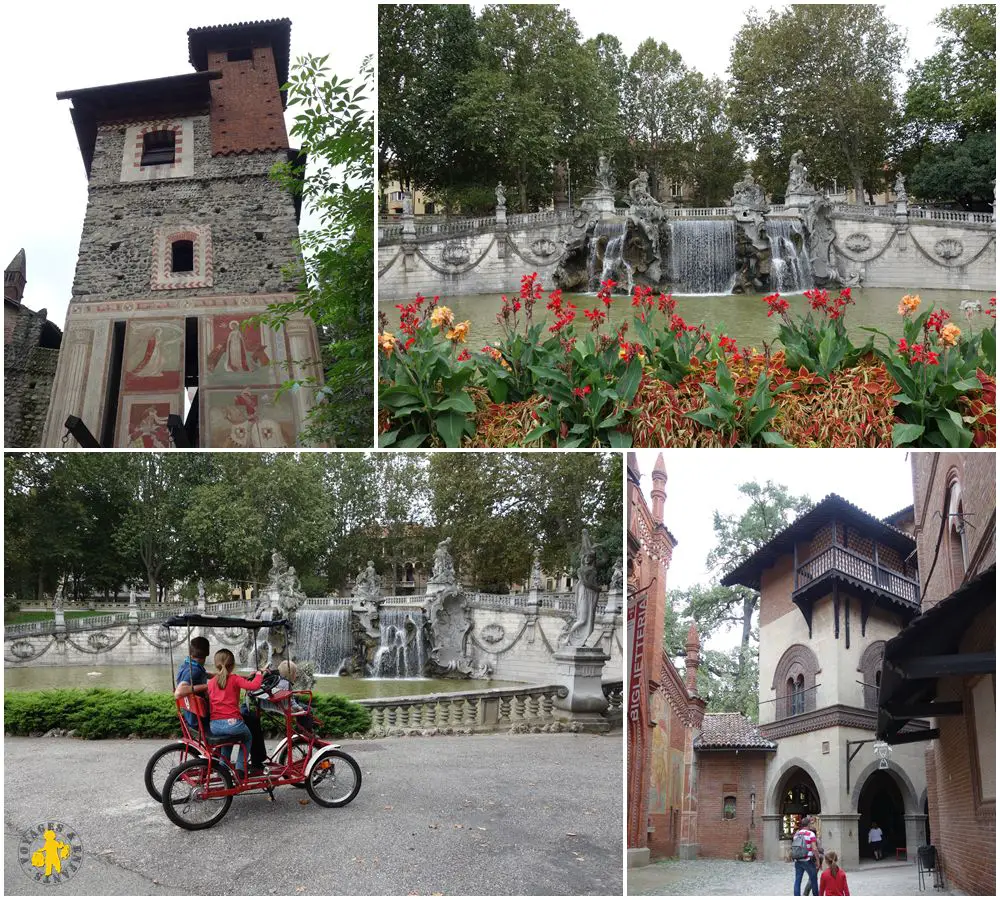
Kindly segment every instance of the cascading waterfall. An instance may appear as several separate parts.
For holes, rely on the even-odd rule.
[[[380,645],[373,660],[372,676],[380,678],[422,677],[428,653],[424,629],[425,616],[423,610],[417,609],[382,607],[380,611]]]
[[[771,250],[771,289],[788,293],[797,293],[812,287],[811,265],[806,248],[806,241],[798,221],[791,219],[767,219],[765,227]],[[799,239],[797,247],[792,235],[797,235]]]
[[[670,274],[672,291],[683,294],[727,294],[732,292],[736,276],[736,248],[735,223],[728,219],[680,219],[669,222],[670,244]]]
[[[595,227],[591,240],[588,258],[588,280],[590,291],[596,291],[600,287],[600,283],[609,279],[614,280],[619,288],[624,288],[630,292],[632,287],[632,269],[622,256],[622,251],[625,235],[624,223],[599,222]],[[603,264],[599,270],[598,248],[602,237],[606,237]]]
[[[295,654],[299,659],[315,661],[317,674],[338,674],[346,658],[353,654],[353,639],[350,608],[334,609],[300,609],[296,614],[295,622],[296,646]]]

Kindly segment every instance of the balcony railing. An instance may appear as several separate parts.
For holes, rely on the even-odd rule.
[[[831,572],[839,572],[913,605],[918,605],[919,589],[916,582],[896,572],[887,569],[873,561],[843,547],[831,546],[800,565],[796,568],[794,589],[796,593]]]

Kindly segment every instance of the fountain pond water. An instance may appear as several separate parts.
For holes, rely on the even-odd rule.
[[[669,222],[668,227],[670,239],[669,266],[671,289],[676,294],[727,294],[732,292],[736,274],[736,248],[735,221],[728,219],[678,219]]]
[[[299,609],[295,619],[296,655],[300,658],[314,661],[317,674],[333,675],[339,673],[344,662],[353,652],[353,636],[350,608],[330,609]]]

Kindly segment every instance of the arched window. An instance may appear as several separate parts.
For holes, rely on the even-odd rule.
[[[736,819],[736,797],[731,795],[724,797],[723,808],[723,819]]]
[[[776,718],[783,718],[816,710],[816,694],[817,682],[816,677],[820,670],[818,659],[815,654],[807,645],[795,644],[788,648],[782,656],[777,665],[771,687],[775,693],[776,707]]]
[[[780,808],[781,817],[780,822],[780,840],[790,840],[794,833],[798,829],[801,818],[807,814],[816,815],[821,811],[817,793],[811,780],[801,770],[797,770],[800,777],[790,779],[782,793]]]
[[[171,164],[175,163],[175,146],[176,136],[174,130],[161,130],[146,133],[143,137],[143,151],[140,163],[141,167],[158,165]]]
[[[947,514],[946,544],[949,554],[949,562],[952,578],[952,586],[957,589],[964,581],[968,565],[967,534],[960,484],[954,475],[948,489],[946,516]]]
[[[861,673],[862,688],[864,701],[864,708],[868,710],[876,710],[878,705],[878,694],[881,682],[881,671],[885,645],[885,641],[878,640],[871,643],[867,646],[862,654],[857,670]]]
[[[176,240],[171,243],[171,273],[188,273],[194,271],[194,243],[190,240]]]

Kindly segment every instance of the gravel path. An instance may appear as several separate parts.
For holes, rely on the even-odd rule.
[[[793,894],[794,867],[787,863],[757,861],[750,863],[721,859],[698,859],[694,860],[663,860],[644,867],[629,869],[627,873],[627,891],[629,895],[670,895],[789,896]],[[918,874],[915,862],[901,863],[887,860],[881,863],[864,863],[857,871],[847,871],[849,890],[853,896],[960,896],[965,894],[954,890],[934,891],[932,876],[925,875],[925,891],[918,891]]]
[[[622,895],[622,848],[622,732],[603,736],[563,734],[403,738],[345,742],[344,747],[362,766],[361,794],[344,809],[324,809],[308,802],[304,791],[279,787],[272,804],[263,792],[237,796],[226,818],[209,830],[189,833],[173,825],[142,785],[145,762],[163,741],[85,741],[68,738],[7,738],[4,742],[4,894],[95,895],[405,895],[409,893],[464,895]],[[63,885],[35,885],[21,870],[17,856],[21,832],[51,818],[73,826],[83,839],[84,861],[77,874]]]

